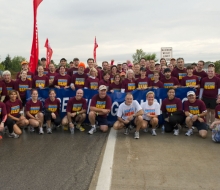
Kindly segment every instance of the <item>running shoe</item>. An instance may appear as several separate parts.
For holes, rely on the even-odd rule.
[[[90,130],[89,132],[88,130],[88,134],[92,134],[91,135],[96,132],[96,127],[92,127]]]
[[[82,132],[86,130],[80,125],[77,125],[76,128]]]
[[[179,129],[174,129],[174,134],[172,135],[178,136],[179,134]]]
[[[40,136],[42,134],[44,134],[43,128],[39,128],[39,132]]]
[[[29,130],[30,132],[34,132],[35,131],[34,128],[35,127],[29,126]]]
[[[135,131],[134,136],[135,139],[139,139],[139,131]]]
[[[18,135],[13,132],[11,133],[9,133],[8,137],[13,138],[19,138],[19,135]]]
[[[152,130],[152,136],[156,136],[157,134],[155,130]]]
[[[128,135],[130,133],[130,129],[129,128],[125,128],[124,135]]]
[[[68,131],[68,126],[66,124],[64,127],[63,125],[63,130]]]
[[[51,128],[47,128],[47,134],[52,134],[52,129]]]
[[[143,130],[146,134],[148,132],[148,128],[146,128]]]
[[[187,136],[191,136],[193,134],[193,130],[191,129],[190,129],[184,134]]]

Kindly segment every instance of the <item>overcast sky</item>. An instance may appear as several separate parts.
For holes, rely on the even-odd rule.
[[[116,62],[132,59],[132,54],[138,49],[142,49],[148,53],[157,53],[157,57],[160,58],[160,47],[173,47],[173,57],[183,57],[186,62],[196,62],[201,59],[205,61],[213,61],[220,60],[220,27],[219,23],[220,17],[220,0],[187,0],[183,1],[175,0],[110,0],[106,1],[96,0],[91,1],[87,0],[43,0],[38,9],[39,51],[39,57],[45,57],[46,51],[44,44],[47,37],[54,52],[52,59],[57,63],[63,56],[69,61],[76,57],[85,62],[88,58],[93,56],[94,38],[96,35],[98,44],[97,55],[97,62],[100,63],[105,60],[109,61],[114,58]],[[33,32],[33,0],[0,0],[0,50],[1,62],[9,53],[12,57],[18,55],[29,59],[31,48]]]

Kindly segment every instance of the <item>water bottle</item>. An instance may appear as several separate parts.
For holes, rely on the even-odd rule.
[[[161,128],[161,133],[164,134],[165,130],[165,126],[163,124]]]

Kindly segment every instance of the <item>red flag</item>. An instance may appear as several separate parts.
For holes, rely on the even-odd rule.
[[[96,37],[95,36],[94,49],[93,54],[94,60],[95,63],[96,61],[96,50],[98,47],[98,45],[96,41]]]
[[[30,69],[30,71],[34,73],[38,64],[39,49],[38,46],[39,48],[38,41],[38,36],[37,19],[37,9],[39,5],[43,0],[33,0],[34,19],[34,23],[33,36],[32,47],[31,52],[29,65]]]
[[[53,52],[53,51],[49,43],[49,41],[47,37],[45,44],[44,48],[45,46],[47,50],[46,51],[46,59],[47,63],[46,66],[48,69],[48,67],[50,63]]]

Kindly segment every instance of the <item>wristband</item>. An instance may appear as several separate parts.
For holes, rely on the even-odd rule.
[[[23,114],[23,111],[20,111],[20,114]]]

